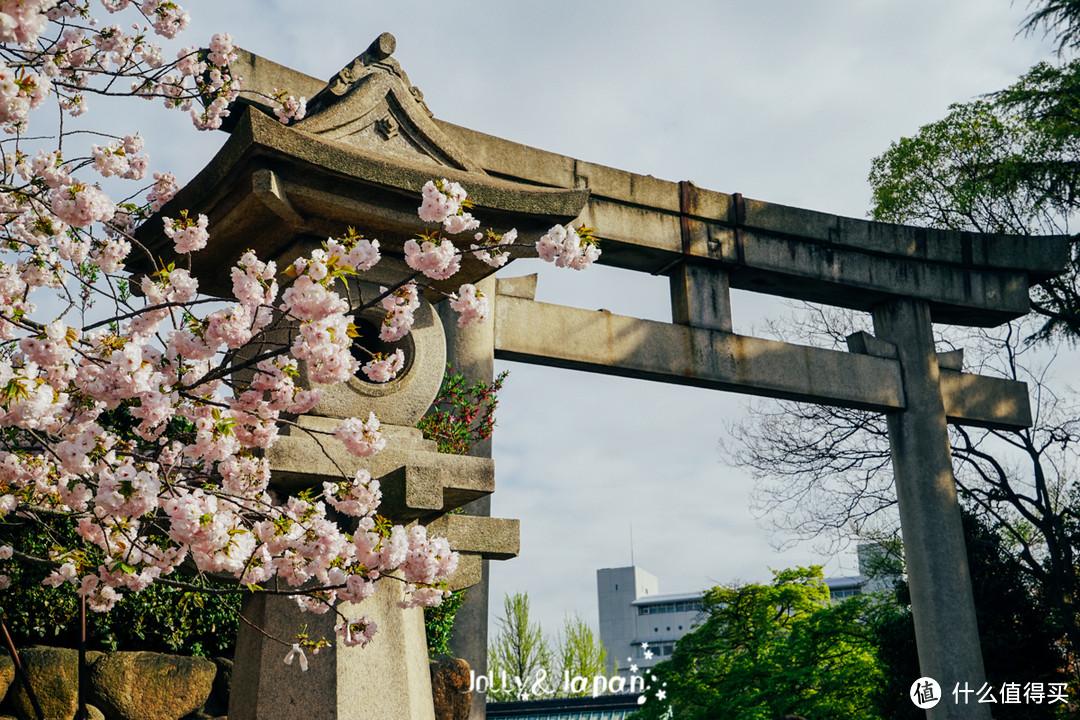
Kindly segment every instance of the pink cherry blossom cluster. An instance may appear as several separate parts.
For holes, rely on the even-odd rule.
[[[390,293],[386,287],[380,287],[380,292],[387,295],[381,301],[382,307],[388,311],[380,331],[380,340],[387,342],[396,342],[409,333],[415,321],[414,313],[420,306],[417,289],[415,283],[408,283]]]
[[[0,43],[12,43],[19,44],[30,43],[36,40],[41,33],[45,31],[49,19],[46,14],[56,4],[55,0],[1,0],[0,5]]]
[[[118,141],[114,140],[103,147],[93,144],[91,150],[94,168],[104,177],[116,176],[132,180],[141,180],[145,177],[149,163],[149,156],[136,154],[142,149],[144,142],[138,135],[128,135]]]
[[[422,203],[418,210],[419,217],[424,221],[442,223],[445,231],[451,235],[476,229],[480,223],[465,209],[469,207],[466,190],[457,183],[444,179],[440,181],[428,181],[422,188]],[[579,231],[569,226],[555,225],[535,243],[535,248],[539,257],[558,266],[581,270],[586,269],[600,257],[601,251],[590,229],[583,228]],[[410,267],[433,279],[444,280],[459,270],[461,253],[450,240],[440,238],[434,233],[408,242],[405,247],[406,261]],[[517,229],[513,229],[501,235],[491,232],[475,234],[469,249],[476,258],[493,267],[502,267],[509,259],[508,248],[516,244],[518,237]]]
[[[306,114],[306,98],[302,96],[298,98],[281,89],[274,88],[271,93],[270,98],[273,103],[273,110],[275,115],[279,121],[286,124],[293,121],[302,119]]]
[[[337,634],[343,637],[343,641],[346,646],[358,646],[364,648],[373,638],[378,625],[367,615],[362,615],[354,620],[344,620],[335,627]]]
[[[374,383],[386,383],[393,379],[405,367],[405,354],[400,348],[389,354],[376,353],[373,358],[362,366],[362,371],[369,380]]]
[[[348,381],[361,369],[353,354],[357,315],[379,309],[387,313],[378,335],[386,343],[406,337],[421,303],[419,279],[446,280],[459,269],[465,251],[494,266],[505,264],[517,233],[479,235],[467,252],[433,233],[405,243],[404,256],[413,276],[364,305],[353,302],[354,276],[369,270],[382,258],[379,242],[350,231],[291,263],[284,271],[248,250],[230,270],[232,298],[205,298],[188,269],[161,262],[135,279],[120,274],[137,244],[131,231],[157,215],[179,190],[173,175],[151,171],[138,133],[100,132],[85,146],[69,131],[29,133],[46,101],[73,116],[88,111],[87,97],[113,95],[130,80],[131,97],[161,98],[168,107],[190,112],[199,128],[219,127],[241,88],[228,69],[239,55],[229,34],[214,35],[207,49],[180,48],[170,63],[150,32],[170,41],[190,23],[189,15],[174,2],[161,0],[99,0],[108,13],[130,12],[138,22],[105,26],[92,16],[89,0],[0,0],[0,128],[13,136],[1,142],[0,211],[5,254],[0,260],[0,428],[0,517],[27,523],[42,513],[68,513],[81,542],[50,551],[48,586],[73,585],[95,611],[108,611],[127,593],[138,592],[181,568],[232,576],[238,584],[288,586],[303,609],[324,613],[371,596],[379,579],[390,572],[406,583],[405,607],[440,603],[458,559],[446,540],[429,537],[421,525],[408,529],[378,516],[380,485],[366,470],[293,497],[272,486],[267,453],[282,432],[312,432],[289,419],[314,410],[323,397],[318,385]],[[477,229],[464,188],[445,180],[424,185],[420,216],[451,235]],[[159,221],[181,264],[208,245],[208,217],[173,209]],[[377,417],[345,418],[324,440],[368,458],[387,444]],[[389,382],[408,367],[404,350],[372,355],[361,370],[371,382]],[[449,298],[465,326],[489,315],[487,299],[468,283]],[[377,629],[367,616],[342,616],[336,630],[346,644],[366,646]],[[153,183],[118,203],[87,173],[102,179]],[[284,123],[303,117],[305,101],[275,91],[276,113]],[[47,291],[68,301],[59,310],[36,299]],[[4,545],[0,562],[23,556]],[[355,519],[348,529],[334,520],[342,515]]]
[[[409,267],[422,273],[427,277],[437,280],[443,280],[450,277],[460,270],[460,254],[454,244],[449,239],[442,239],[438,243],[433,239],[427,239],[421,238],[420,244],[414,239],[407,240],[404,247],[405,260]]]
[[[343,421],[339,424],[334,433],[335,437],[342,443],[349,452],[360,457],[369,457],[384,448],[386,442],[379,430],[380,424],[374,413],[370,413],[367,421],[363,422],[356,418],[350,418]]]
[[[489,304],[486,296],[471,284],[462,284],[458,292],[450,297],[449,302],[452,309],[459,313],[458,327],[468,327],[478,322],[483,322],[487,319],[489,311]]]
[[[46,78],[34,72],[10,67],[6,63],[0,62],[0,123],[8,133],[20,129],[28,119],[30,111],[42,105],[48,95],[49,83]],[[0,13],[0,34],[2,34],[3,22],[3,15]]]
[[[174,241],[175,251],[179,254],[185,254],[200,250],[205,247],[209,238],[207,216],[200,214],[196,221],[189,218],[184,210],[179,219],[163,218],[164,230],[167,237]]]
[[[600,250],[595,241],[588,237],[584,238],[572,227],[568,226],[556,225],[537,241],[536,247],[539,257],[547,262],[554,262],[557,267],[567,267],[577,270],[583,270],[590,266],[600,255]]]
[[[493,233],[477,233],[474,237],[480,245],[475,244],[469,245],[475,257],[491,267],[498,268],[506,264],[509,259],[509,253],[504,250],[496,250],[496,248],[511,246],[516,242],[518,233],[516,229],[512,229],[501,235]]]
[[[429,181],[422,187],[422,203],[418,211],[420,219],[426,222],[442,223],[448,217],[464,213],[464,204],[468,195],[461,185],[444,179],[440,181]]]

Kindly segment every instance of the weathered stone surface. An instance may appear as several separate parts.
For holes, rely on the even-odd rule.
[[[962,681],[980,686],[985,677],[970,581],[960,509],[953,470],[930,313],[927,303],[909,299],[886,303],[874,311],[875,334],[896,346],[904,372],[908,406],[904,412],[887,415],[889,438],[921,672],[949,688]],[[987,705],[967,707],[941,702],[938,707],[927,709],[928,720],[989,720],[991,713]]]
[[[471,705],[470,678],[470,666],[464,659],[451,658],[431,664],[431,680],[435,714],[435,720],[468,720]]]
[[[0,699],[6,694],[9,687],[13,681],[15,676],[15,671],[14,664],[10,656],[6,654],[0,653]]]
[[[238,635],[229,714],[230,720],[369,720],[433,720],[433,714],[428,656],[421,608],[401,609],[395,603],[402,599],[403,583],[380,581],[374,596],[355,605],[340,603],[337,608],[348,617],[370,616],[378,625],[378,634],[366,648],[348,647],[332,631],[337,618],[332,614],[316,615],[301,612],[296,603],[283,596],[256,594],[245,599],[242,610],[247,619],[273,636],[287,637],[305,624],[311,636],[333,638],[334,646],[315,655],[308,655],[308,671],[302,672],[295,662],[289,666],[282,662],[288,649],[242,623]]]
[[[787,399],[886,412],[903,409],[905,400],[899,364],[896,360],[799,345],[710,330],[537,302],[513,296],[499,296],[496,303],[495,337],[497,358],[643,379]],[[942,392],[949,421],[958,424],[1007,429],[1030,427],[1031,417],[1025,383],[942,370]]]
[[[516,225],[521,241],[535,240],[553,224],[571,222],[587,201],[588,191],[522,184],[483,174],[447,168],[443,170],[400,157],[382,156],[286,127],[256,110],[244,111],[230,138],[209,165],[160,211],[164,216],[184,208],[207,215],[217,240],[193,259],[192,273],[200,278],[200,290],[223,296],[230,295],[228,270],[249,246],[263,257],[275,257],[304,238],[341,236],[350,227],[363,228],[366,234],[379,238],[384,256],[401,255],[404,243],[418,232],[430,230],[416,215],[421,188],[434,175],[461,182],[468,191],[476,216],[501,233]],[[462,282],[474,282],[493,273],[493,269],[471,255],[463,257],[461,270],[452,281],[428,281],[434,287],[450,293]],[[160,231],[161,223],[149,222],[140,227],[138,237],[167,261],[172,255],[171,241]],[[149,269],[133,261],[136,272]]]
[[[497,518],[457,514],[443,516],[427,524],[429,534],[433,536],[446,537],[452,548],[460,552],[480,555],[485,558],[503,560],[516,557],[520,549],[520,521],[515,519]]]
[[[87,703],[87,710],[88,720],[105,720],[105,716],[101,710],[95,706]]]
[[[103,657],[91,669],[91,700],[114,720],[178,720],[202,706],[209,696],[217,669],[213,662],[200,658],[177,656],[146,652],[116,652]]]
[[[1067,242],[1062,238],[1031,238],[941,231],[872,222],[746,199],[740,215],[735,196],[693,187],[685,211],[689,226],[689,247],[683,246],[679,184],[562,156],[440,121],[440,127],[490,174],[556,187],[589,189],[592,193],[580,221],[598,230],[604,252],[601,263],[654,274],[689,257],[715,267],[738,267],[731,275],[731,287],[865,310],[889,296],[916,296],[929,301],[935,321],[972,325],[994,325],[1027,311],[1027,286],[1060,270],[1067,261]],[[736,236],[735,227],[744,228],[741,238]]]
[[[368,458],[360,458],[351,454],[337,440],[324,440],[319,444],[298,429],[280,439],[270,452],[275,488],[290,490],[317,485],[327,478],[340,478],[342,472],[351,475],[360,469],[366,469],[381,483],[383,499],[379,512],[399,523],[441,514],[494,491],[494,465],[490,459],[436,453],[433,442],[424,441],[419,430],[383,424],[382,431],[387,441],[387,448]],[[301,415],[297,422],[301,427],[332,432],[340,420]]]
[[[75,715],[77,708],[78,666],[78,653],[74,650],[40,646],[27,648],[19,651],[19,655],[36,697],[46,717],[50,720],[71,720]],[[37,720],[32,705],[21,680],[15,680],[8,696],[12,708],[19,720]]]

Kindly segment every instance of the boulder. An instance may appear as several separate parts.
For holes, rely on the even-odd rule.
[[[78,686],[78,654],[76,650],[38,646],[21,649],[19,655],[34,693],[46,717],[50,720],[73,720],[78,704],[77,690]],[[17,679],[12,684],[8,697],[10,705],[20,720],[36,720],[36,715],[21,679]]]
[[[15,676],[15,671],[14,664],[10,656],[4,653],[0,653],[0,698],[4,697]]]
[[[206,659],[145,652],[116,652],[107,655],[94,664],[90,671],[91,687],[90,700],[112,720],[178,720],[201,708],[209,697],[216,672],[215,664]]]
[[[226,715],[228,710],[229,694],[233,664],[231,658],[217,657],[212,659],[218,670],[214,680],[211,693],[201,711],[210,718]]]
[[[432,692],[436,720],[468,720],[471,704],[470,681],[470,667],[465,660],[452,658],[430,664],[431,672]]]

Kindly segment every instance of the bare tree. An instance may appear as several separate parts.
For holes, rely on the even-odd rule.
[[[952,426],[950,433],[958,491],[965,508],[981,517],[1012,549],[1010,560],[1029,582],[1031,589],[1057,623],[1074,659],[1080,649],[1080,572],[1076,566],[1080,549],[1080,483],[1077,478],[1080,425],[1077,395],[1052,375],[1057,352],[1044,345],[1023,342],[1035,324],[1020,323],[993,330],[965,329],[939,339],[939,349],[965,348],[965,369],[1027,382],[1032,398],[1034,427],[1016,432]],[[790,537],[825,539],[834,543],[850,537],[882,538],[899,531],[885,417],[879,414],[786,402],[762,402],[753,406],[747,419],[730,427],[724,445],[730,463],[748,469],[757,481],[754,508]],[[814,308],[798,322],[784,326],[784,336],[820,345],[841,346],[848,334],[863,328],[855,314]]]

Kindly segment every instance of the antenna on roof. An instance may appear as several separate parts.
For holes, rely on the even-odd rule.
[[[632,523],[632,519],[629,524],[630,526],[630,546],[631,562],[631,566],[634,566],[634,557],[633,538]]]

